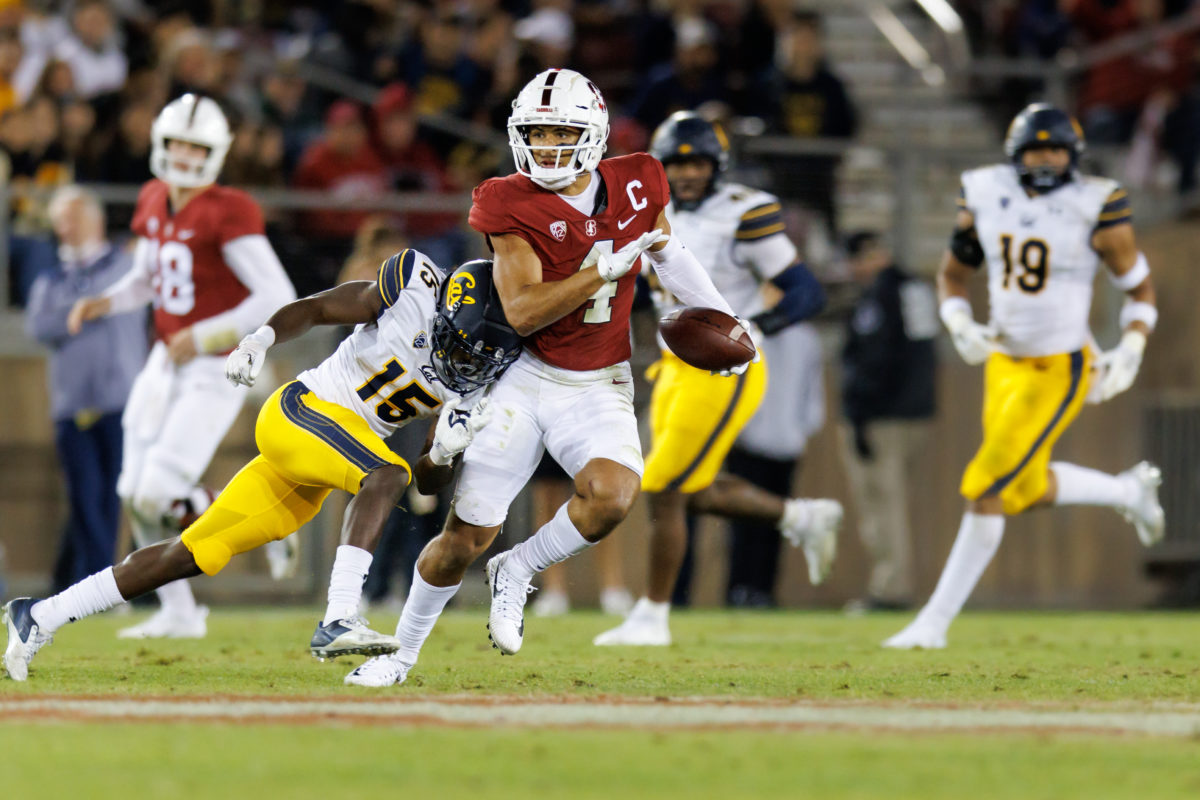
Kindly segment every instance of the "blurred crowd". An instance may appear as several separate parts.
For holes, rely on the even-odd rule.
[[[650,0],[515,0],[287,2],[144,2],[140,0],[0,0],[0,163],[15,183],[51,187],[68,182],[139,183],[147,179],[151,123],[164,102],[187,91],[202,92],[222,102],[237,133],[222,176],[224,182],[246,186],[323,190],[351,200],[390,191],[467,192],[486,176],[510,171],[503,131],[512,98],[524,82],[550,65],[578,68],[602,86],[614,114],[609,154],[643,150],[654,127],[674,110],[702,107],[713,117],[748,116],[764,120],[764,130],[797,136],[852,136],[856,117],[845,88],[822,61],[819,16],[794,9],[790,0]],[[329,210],[271,217],[283,257],[301,252],[314,264],[307,275],[292,275],[302,292],[329,284],[366,223],[375,232],[380,221],[366,212]],[[458,211],[387,215],[394,233],[442,260],[462,258],[467,245]],[[796,189],[833,223],[832,161],[817,161],[815,180]],[[47,230],[44,204],[23,203],[13,210],[18,234]],[[118,230],[128,219],[112,208],[109,226]]]

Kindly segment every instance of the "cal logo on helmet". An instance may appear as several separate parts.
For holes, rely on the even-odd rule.
[[[474,288],[476,284],[474,276],[468,273],[461,273],[451,277],[446,294],[446,309],[453,309],[461,305],[475,304],[475,299],[469,295],[465,294],[465,289]]]

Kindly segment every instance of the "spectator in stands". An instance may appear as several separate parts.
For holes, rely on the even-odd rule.
[[[1085,133],[1094,144],[1136,144],[1126,165],[1127,181],[1136,186],[1149,180],[1155,144],[1160,144],[1169,151],[1180,169],[1178,186],[1180,193],[1191,191],[1196,185],[1196,164],[1200,149],[1200,108],[1193,91],[1196,38],[1190,34],[1176,34],[1160,38],[1131,54],[1099,62],[1088,71],[1080,94],[1079,109]],[[1072,21],[1091,43],[1099,43],[1136,30],[1151,28],[1164,22],[1166,10],[1162,0],[1076,0],[1071,10]]]
[[[0,117],[19,104],[17,91],[14,84],[14,76],[22,58],[23,51],[18,33],[15,28],[0,29]]]
[[[444,164],[433,148],[418,137],[419,129],[411,94],[403,84],[393,84],[381,90],[373,107],[375,149],[385,165],[390,190],[407,192],[444,193],[450,191]],[[462,260],[464,244],[457,229],[463,215],[455,212],[426,212],[412,211],[399,216],[400,227],[412,241],[412,245],[426,254],[437,264],[453,264]]]
[[[220,62],[209,34],[201,30],[193,28],[182,31],[171,39],[162,55],[161,62],[166,65],[170,79],[168,98],[173,99],[189,92],[221,98],[223,87],[219,86]]]
[[[422,114],[443,113],[469,118],[479,111],[491,81],[488,69],[474,62],[467,54],[466,17],[449,7],[437,6],[421,25],[419,38],[408,43],[394,58],[397,66],[396,76],[413,90],[416,109]]]
[[[923,443],[935,408],[935,363],[934,340],[938,330],[936,300],[931,287],[895,265],[879,234],[863,231],[848,237],[846,246],[853,277],[864,288],[849,317],[842,357],[842,401],[841,450],[859,520],[859,534],[871,562],[866,596],[851,602],[847,611],[908,609],[914,598],[913,560],[908,504],[910,468]]]
[[[81,100],[75,100],[64,105],[60,112],[60,123],[61,127],[60,140],[65,160],[74,175],[94,172],[94,163],[97,157],[95,130],[97,118],[93,105]]]
[[[79,177],[94,181],[128,184],[140,184],[150,179],[149,160],[151,127],[158,110],[156,106],[140,102],[135,102],[128,105],[121,111],[116,132],[98,160],[94,169]]]
[[[128,61],[118,39],[114,17],[107,0],[77,0],[71,12],[71,31],[54,49],[53,58],[68,65],[73,79],[75,92],[82,98],[87,99],[120,90],[126,81],[128,70]]]
[[[379,196],[386,191],[385,165],[370,145],[366,122],[361,108],[349,100],[338,100],[330,106],[326,114],[324,136],[306,149],[292,179],[296,188],[330,192],[336,200],[361,200]],[[318,269],[327,286],[331,285],[350,249],[351,240],[370,213],[364,210],[346,211],[330,208],[303,214],[303,230],[316,241],[312,244],[319,260]]]
[[[718,68],[716,41],[716,32],[711,24],[699,17],[685,17],[675,27],[675,48],[673,62],[655,68],[647,75],[644,89],[633,99],[627,110],[648,130],[652,130],[674,111],[695,109],[709,103],[727,104],[729,97],[724,72]]]
[[[67,314],[78,299],[96,294],[118,280],[132,265],[129,254],[115,248],[104,239],[104,212],[96,197],[74,185],[58,189],[50,204],[50,215],[59,244],[57,266],[37,278],[30,297],[26,320],[28,334],[51,349],[48,373],[56,445],[66,480],[69,500],[69,517],[54,567],[53,582],[57,591],[113,563],[120,511],[116,485],[122,457],[121,412],[147,351],[146,310],[111,316],[86,327],[77,337],[67,335]]]
[[[820,16],[812,12],[796,10],[780,35],[776,53],[776,67],[769,71],[757,85],[766,89],[767,94],[759,97],[747,111],[764,115],[773,131],[799,138],[852,138],[857,128],[856,111],[841,81],[824,62]],[[783,198],[796,200],[821,213],[832,233],[837,231],[834,174],[839,158],[827,155],[775,157],[771,166],[776,180],[775,191]]]
[[[247,121],[238,126],[222,174],[226,183],[230,185],[260,187],[281,187],[286,185],[283,163],[284,148],[282,131],[276,126]]]
[[[303,77],[299,73],[298,63],[290,61],[279,62],[263,79],[260,88],[263,115],[268,122],[278,127],[284,134],[284,173],[290,175],[299,161],[304,149],[321,133],[320,114],[314,97]]]

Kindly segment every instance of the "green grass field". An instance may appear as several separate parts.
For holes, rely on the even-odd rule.
[[[66,628],[34,661],[28,683],[0,682],[0,703],[53,697],[256,697],[272,702],[369,700],[536,701],[707,698],[723,703],[766,700],[776,705],[890,709],[903,714],[932,706],[990,711],[1011,709],[1200,713],[1200,618],[1190,614],[966,614],[955,626],[946,651],[897,653],[877,647],[908,618],[887,614],[853,619],[830,613],[675,613],[675,646],[663,649],[600,649],[589,642],[613,620],[586,612],[551,620],[529,619],[524,650],[516,657],[502,658],[487,643],[484,610],[446,614],[405,686],[383,691],[348,689],[340,680],[359,658],[319,664],[306,653],[316,611],[215,609],[205,641],[126,642],[112,635],[131,618],[106,616]],[[567,797],[1138,798],[1200,797],[1200,736],[1028,728],[996,729],[984,715],[971,729],[902,731],[884,727],[825,726],[690,728],[556,725],[553,709],[535,725],[478,727],[404,720],[291,719],[283,721],[95,721],[71,717],[0,719],[0,758],[11,797],[206,796],[268,792],[281,797],[329,796],[380,790],[406,795],[515,797],[547,792]],[[375,616],[376,628],[390,629],[395,617]]]

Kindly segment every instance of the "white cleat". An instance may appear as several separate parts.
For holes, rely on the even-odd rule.
[[[298,538],[294,536],[289,536],[283,539],[269,542],[265,546],[265,553],[271,578],[276,581],[286,580],[295,577],[298,571],[300,556],[300,550]]]
[[[1163,539],[1165,531],[1165,515],[1158,496],[1158,489],[1162,482],[1161,470],[1157,466],[1144,461],[1123,472],[1119,476],[1134,483],[1138,488],[1137,500],[1131,505],[1120,510],[1125,519],[1134,525],[1139,539],[1144,546],[1150,547],[1158,543]]]
[[[178,639],[187,638],[197,639],[206,637],[206,619],[210,610],[205,606],[196,606],[195,611],[189,614],[170,613],[165,609],[160,609],[142,623],[119,630],[117,637],[123,639],[174,638]]]
[[[653,605],[644,597],[636,603],[627,618],[618,626],[596,636],[592,643],[597,646],[667,646],[671,644],[671,636],[666,612],[656,612]]]
[[[784,514],[779,524],[780,533],[794,546],[802,548],[807,563],[810,581],[815,586],[823,582],[829,573],[836,555],[838,534],[844,517],[844,509],[839,501],[828,499],[813,499],[793,498],[786,501]]]
[[[929,650],[946,648],[946,634],[934,628],[935,627],[915,621],[899,632],[882,643],[883,648],[909,650],[918,649]]]
[[[498,554],[489,560],[486,567],[486,575],[492,598],[488,624],[489,638],[502,655],[512,655],[519,651],[523,642],[524,620],[524,608],[528,594],[536,590],[526,581],[521,581],[513,577],[506,567],[506,563],[513,550]]]
[[[570,611],[570,605],[568,596],[565,592],[558,590],[541,590],[530,608],[531,613],[536,617],[542,618],[564,616]]]
[[[347,675],[344,680],[345,685],[372,687],[384,687],[402,684],[406,680],[407,676],[413,665],[401,659],[398,655],[393,653],[374,657],[367,660]]]
[[[31,610],[37,599],[25,597],[14,599],[4,606],[3,623],[7,629],[8,639],[4,657],[5,670],[14,681],[25,681],[28,676],[28,665],[41,647],[52,642],[54,636],[42,632],[41,627],[33,618]]]

